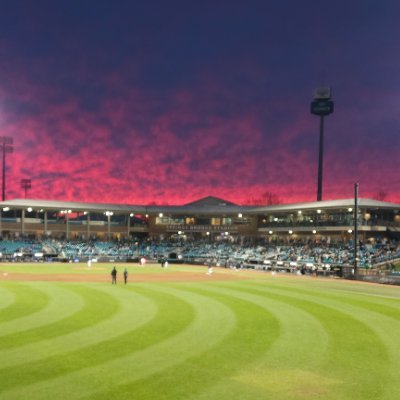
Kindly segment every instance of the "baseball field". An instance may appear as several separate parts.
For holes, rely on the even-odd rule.
[[[236,271],[216,268],[211,276],[205,267],[180,265],[162,269],[159,265],[115,264],[118,271],[117,284],[112,286],[110,272],[114,264],[97,264],[89,268],[84,264],[0,264],[0,400],[146,399],[157,400],[179,400],[325,399],[400,400],[400,287],[388,286],[340,280],[250,271]],[[129,273],[128,284],[124,285],[122,273],[126,267]]]

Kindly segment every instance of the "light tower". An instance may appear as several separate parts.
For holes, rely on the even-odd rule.
[[[322,190],[323,168],[323,152],[324,130],[324,116],[328,115],[333,113],[334,105],[333,101],[331,99],[331,87],[320,87],[314,90],[314,99],[311,103],[311,112],[312,114],[320,116],[320,129],[319,152],[318,175],[318,180],[317,201],[322,201]]]
[[[21,188],[24,189],[25,193],[25,200],[27,197],[27,191],[32,187],[31,183],[31,179],[21,179]]]
[[[354,187],[354,276],[356,277],[358,273],[358,198],[359,184],[355,182]]]
[[[13,153],[13,139],[12,137],[0,136],[0,145],[2,149],[3,160],[2,173],[2,201],[5,201],[6,175],[6,154],[11,153]]]

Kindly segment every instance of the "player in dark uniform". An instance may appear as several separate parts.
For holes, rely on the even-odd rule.
[[[128,278],[128,271],[126,267],[123,273],[124,279],[124,283],[127,284]]]
[[[115,266],[114,266],[111,272],[112,280],[112,284],[116,284],[117,282],[117,271]]]

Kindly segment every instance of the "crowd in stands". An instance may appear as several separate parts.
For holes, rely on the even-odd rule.
[[[41,240],[24,238],[16,240],[0,240],[0,252],[3,260],[9,260],[50,259],[74,261],[85,261],[90,259],[131,261],[144,257],[151,260],[167,259],[171,262],[184,262],[202,264],[212,261],[214,265],[235,268],[274,269],[282,268],[293,270],[321,268],[327,269],[337,266],[354,265],[354,246],[352,242],[336,242],[332,243],[328,240],[311,240],[303,241],[298,239],[290,241],[285,240],[271,242],[265,239],[241,238],[234,240],[184,239],[180,238],[164,240],[148,239],[135,239],[127,241],[71,240],[59,240],[48,238]],[[400,260],[400,242],[395,240],[380,239],[369,243],[359,243],[357,255],[359,260],[357,264],[361,267],[370,267],[394,260]]]

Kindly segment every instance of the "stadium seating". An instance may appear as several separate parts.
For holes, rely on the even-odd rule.
[[[211,260],[217,265],[236,268],[269,269],[275,268],[288,270],[313,269],[325,269],[337,266],[354,265],[354,248],[352,243],[328,243],[319,241],[270,243],[263,239],[238,242],[231,241],[185,240],[153,240],[107,241],[59,240],[46,238],[42,240],[24,239],[0,241],[0,249],[3,259],[10,259],[35,257],[35,254],[51,255],[60,259],[75,260],[86,260],[90,258],[117,259],[124,260],[144,257],[154,260],[165,258],[175,261],[203,264]],[[359,267],[365,268],[400,259],[400,242],[376,241],[375,244],[360,244],[358,251]]]

